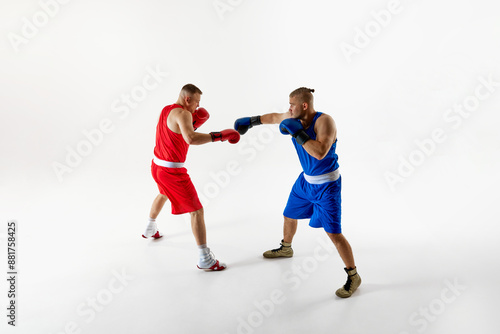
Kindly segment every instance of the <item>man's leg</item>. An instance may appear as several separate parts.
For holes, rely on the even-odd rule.
[[[168,199],[167,196],[160,194],[155,198],[155,199],[153,202],[150,213],[150,218],[155,220],[161,211],[165,203]]]
[[[284,216],[283,239],[279,248],[270,250],[263,253],[263,256],[267,258],[292,257],[293,255],[293,250],[291,247],[291,243],[296,232],[297,228],[297,219],[287,218],[289,217]]]
[[[204,209],[202,208],[198,210],[190,213],[191,217],[191,223],[192,231],[196,241],[197,245],[200,246],[206,244],[206,228],[204,220]]]
[[[338,297],[345,298],[350,297],[357,289],[361,283],[361,279],[357,271],[354,260],[352,249],[349,243],[342,233],[332,233],[326,232],[336,247],[340,256],[345,264],[345,270],[348,276],[347,280],[344,286],[340,288],[335,292]]]
[[[283,235],[280,248],[269,250],[263,253],[264,257],[268,258],[289,257],[293,257],[293,250],[291,246],[292,241],[297,229],[297,218],[300,219],[310,218],[313,212],[313,204],[310,200],[304,188],[306,182],[302,174],[300,174],[293,186],[291,191],[283,214],[284,218]],[[288,217],[297,217],[295,218],[290,218]]]
[[[284,229],[284,234],[283,241],[291,244],[297,229],[297,219],[293,219],[286,217],[284,217],[284,226],[283,231]]]
[[[339,254],[345,265],[346,269],[355,269],[355,264],[352,249],[349,243],[342,233],[335,234],[326,232],[329,237],[337,249]]]
[[[191,223],[193,234],[199,250],[199,255],[198,268],[201,269],[216,271],[224,270],[227,266],[223,263],[220,263],[213,255],[207,245],[206,238],[206,228],[204,218],[204,209],[202,208],[198,210],[190,213],[191,217]]]
[[[160,194],[154,200],[151,208],[147,226],[145,231],[143,235],[144,238],[148,238],[152,237],[155,239],[161,238],[163,236],[158,230],[156,222],[157,217],[161,211],[165,203],[168,199],[166,195]]]

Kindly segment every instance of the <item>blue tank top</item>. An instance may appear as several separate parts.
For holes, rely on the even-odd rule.
[[[335,170],[339,167],[338,160],[338,156],[335,152],[337,139],[335,140],[327,154],[321,161],[311,156],[301,145],[297,143],[295,138],[292,137],[292,141],[296,149],[301,164],[305,174],[312,176],[325,174],[331,172]],[[316,140],[316,134],[314,131],[314,127],[317,119],[323,113],[317,112],[310,126],[304,131],[309,135],[311,139]]]

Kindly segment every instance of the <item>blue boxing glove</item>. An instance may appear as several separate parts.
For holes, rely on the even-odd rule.
[[[234,128],[236,130],[242,135],[246,133],[248,130],[254,126],[260,125],[262,124],[261,120],[261,116],[254,116],[252,117],[248,117],[240,118],[235,121]]]
[[[280,124],[279,128],[281,133],[285,135],[291,134],[296,140],[298,144],[302,145],[310,139],[310,136],[306,132],[300,120],[292,118],[284,119]]]

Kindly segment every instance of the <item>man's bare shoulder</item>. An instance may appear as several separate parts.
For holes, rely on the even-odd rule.
[[[335,125],[335,121],[334,121],[333,117],[328,114],[324,113],[322,113],[317,119],[316,124],[333,125]]]
[[[179,134],[181,133],[181,127],[186,124],[190,124],[192,121],[192,116],[190,112],[189,111],[179,107],[180,108],[175,108],[171,110],[168,116],[167,120],[167,124],[171,131],[172,131]]]
[[[336,138],[336,134],[337,132],[336,125],[333,119],[330,115],[323,113],[318,117],[318,118],[316,122],[314,130],[318,136],[322,136],[331,137],[335,142]]]
[[[176,107],[178,108],[173,108],[170,112],[170,114],[174,114],[179,115],[184,113],[188,113],[190,112],[180,107]]]
[[[192,118],[192,114],[187,110],[182,108],[175,108],[170,111],[169,118],[170,119],[177,121],[183,120],[187,120],[191,118]]]

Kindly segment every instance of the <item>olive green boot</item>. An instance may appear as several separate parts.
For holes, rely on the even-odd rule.
[[[361,283],[361,279],[358,273],[356,268],[352,269],[350,269],[344,268],[348,276],[347,280],[345,285],[337,290],[336,293],[337,296],[343,298],[347,298],[351,296],[357,289],[360,285]]]
[[[263,256],[267,258],[289,257],[293,257],[293,250],[291,247],[291,243],[287,243],[282,240],[281,243],[281,247],[276,249],[270,250],[263,253]]]

